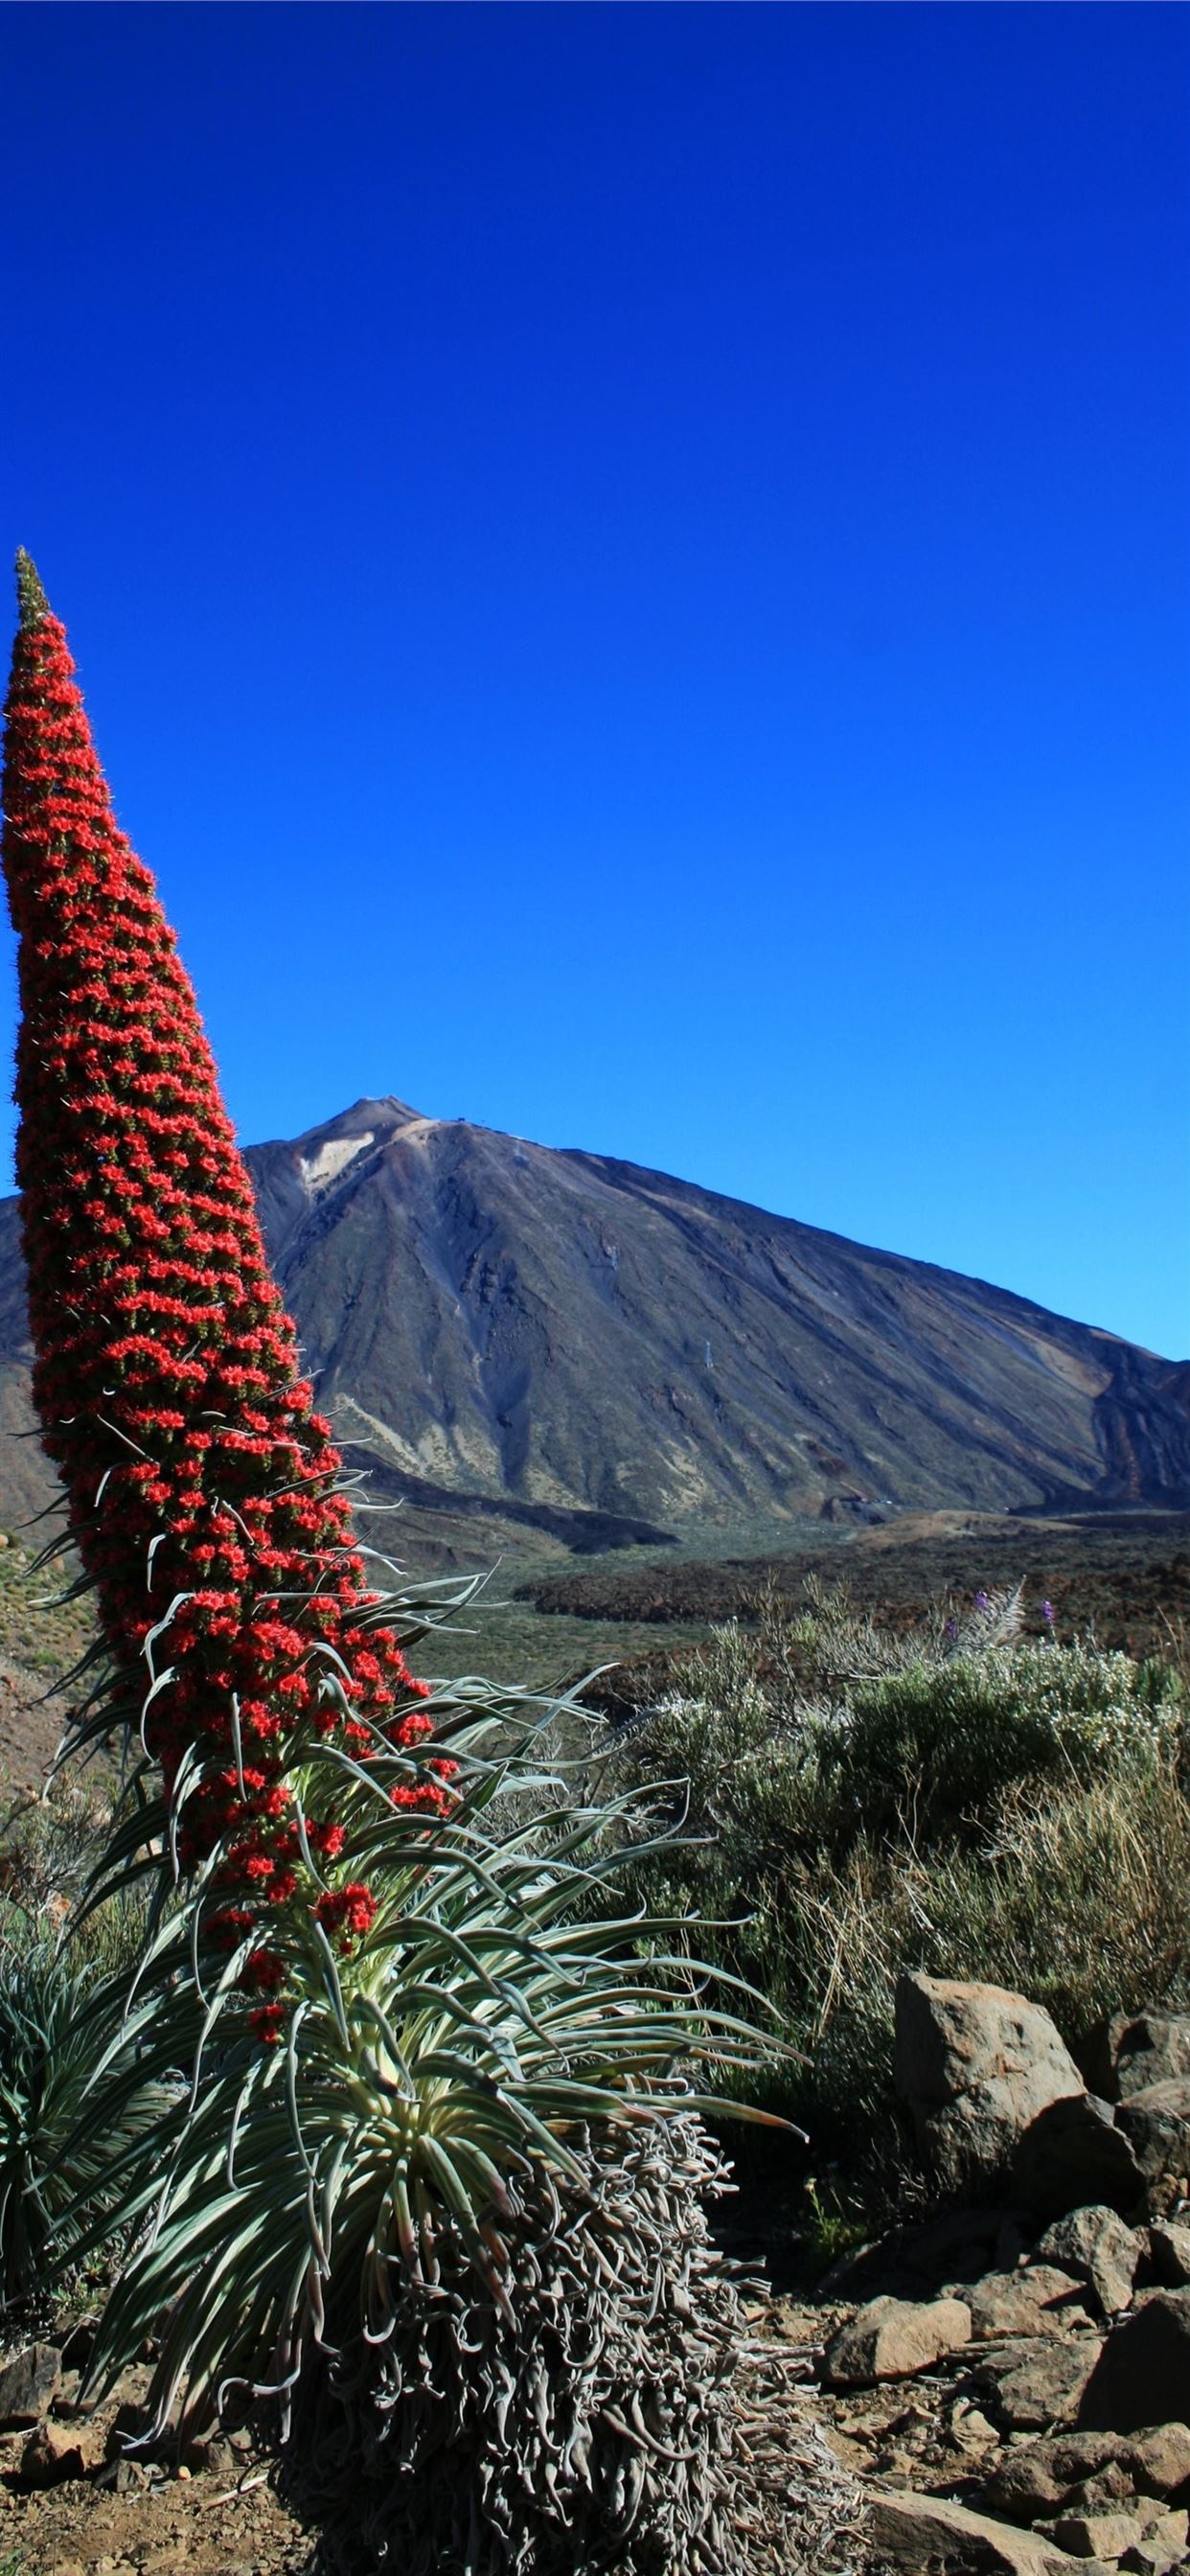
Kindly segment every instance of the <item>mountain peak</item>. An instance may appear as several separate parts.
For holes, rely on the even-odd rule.
[[[327,1409],[345,1406],[344,1436],[426,1485],[545,1508],[674,1522],[747,1516],[881,1517],[891,1508],[1043,1509],[1056,1504],[1190,1499],[1190,1415],[1168,1364],[989,1284],[864,1246],[631,1164],[542,1146],[461,1120],[429,1120],[392,1097],[363,1100],[297,1141],[302,1196],[280,1195],[265,1151],[248,1154],[266,1228]]]
[[[392,1094],[379,1097],[362,1097],[350,1107],[309,1133],[320,1135],[358,1133],[366,1124],[379,1131],[421,1120],[421,1113]]]

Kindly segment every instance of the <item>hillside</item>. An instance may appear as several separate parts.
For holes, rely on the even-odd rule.
[[[461,1122],[435,1122],[388,1098],[363,1102],[300,1138],[248,1150],[270,1253],[339,1435],[376,1486],[490,1545],[513,1533],[585,1549],[656,1541],[680,1525],[815,1517],[845,1525],[881,1518],[894,1508],[1008,1512],[1190,1504],[1190,1370],[981,1282],[865,1246],[645,1169],[582,1151],[551,1150]],[[28,1434],[27,1345],[15,1199],[0,1202],[0,1428]],[[50,1490],[35,1441],[5,1440],[0,1516],[10,1524]]]

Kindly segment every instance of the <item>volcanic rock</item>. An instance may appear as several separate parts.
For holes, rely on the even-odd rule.
[[[1061,2334],[1070,2322],[1088,2323],[1084,2282],[1050,2264],[1038,2263],[1025,2269],[990,2274],[964,2291],[970,2312],[973,2337],[981,2339]]]
[[[921,2152],[944,2186],[991,2183],[1039,2116],[1056,2102],[1086,2097],[1082,2078],[1048,2013],[1021,1995],[993,1986],[909,1974],[899,1978],[895,2000],[894,2081],[910,2112]]]
[[[20,2473],[26,2484],[39,2488],[46,2488],[84,2477],[104,2459],[106,2444],[106,2425],[89,2419],[67,2424],[48,2419],[36,2426],[29,2436],[21,2456]]]
[[[1049,2227],[1036,2246],[1037,2257],[1078,2274],[1090,2284],[1105,2315],[1113,2315],[1129,2306],[1135,2274],[1145,2249],[1144,2238],[1126,2226],[1115,2211],[1106,2205],[1094,2205],[1073,2210]]]
[[[871,2500],[867,2526],[878,2554],[900,2567],[915,2571],[938,2571],[938,2576],[1058,2576],[1077,2562],[1048,2538],[1004,2524],[945,2499],[920,2494],[876,2495]]]
[[[1127,2446],[1126,2457],[1137,2489],[1144,2493],[1183,2500],[1190,2496],[1190,2423],[1170,2421],[1146,2429],[1135,2435]]]
[[[1149,2231],[1150,2262],[1160,2285],[1172,2287],[1190,2286],[1190,2225],[1171,2221],[1152,2226]]]
[[[1054,2426],[1072,2424],[1079,2415],[1084,2392],[1098,2361],[1102,2347],[1098,2337],[1081,2335],[1057,2340],[1023,2340],[1002,2347],[977,2365],[978,2374],[994,2388],[996,2409],[1011,2430],[1046,2430]]]
[[[1149,2011],[1134,2016],[1115,2015],[1108,2025],[1108,2046],[1116,2096],[1122,2100],[1157,2083],[1190,2076],[1190,2015],[1172,2015]]]
[[[824,2374],[827,2385],[837,2388],[867,2386],[882,2380],[906,2377],[928,2368],[944,2356],[963,2348],[971,2338],[971,2313],[964,2303],[950,2298],[921,2304],[883,2296],[864,2305],[833,2337],[826,2350]]]
[[[44,2343],[32,2343],[0,2364],[0,2432],[34,2425],[44,2413],[59,2383],[61,2372],[60,2354],[55,2346]]]
[[[1031,2523],[1040,2514],[1057,2512],[1085,2478],[1096,2476],[1126,2448],[1122,2438],[1111,2434],[1080,2432],[1028,2443],[1007,2452],[982,2490],[980,2500],[992,2512]]]
[[[1167,2215],[1186,2196],[1190,2171],[1190,2075],[1171,2077],[1133,2092],[1120,2102],[1116,2115],[1117,2129],[1127,2140],[1142,2175],[1150,2214],[1158,2219]]]
[[[1064,2508],[1133,2495],[1168,2503],[1190,2492],[1190,2426],[1170,2422],[1130,2436],[1106,2431],[1076,2431],[1021,2445],[1004,2453],[980,2494],[980,2503],[993,2513],[1028,2522]]]
[[[1070,2554],[1081,2559],[1118,2560],[1129,2547],[1139,2542],[1143,2536],[1143,2527],[1136,2517],[1120,2512],[1078,2513],[1058,2518],[1053,2525],[1053,2539]]]
[[[1038,2113],[1018,2141],[1011,2165],[1014,2193],[1039,2216],[1054,2217],[1091,2203],[1102,2203],[1127,2214],[1144,2202],[1145,2176],[1134,2142],[1117,2122],[1111,2104],[1082,2090],[1076,2094],[1056,2099]]]
[[[1176,2576],[1176,2571],[1185,2567],[1187,2516],[1181,2512],[1146,2530],[1140,2542],[1131,2544],[1122,2554],[1118,2563],[1125,2576]]]

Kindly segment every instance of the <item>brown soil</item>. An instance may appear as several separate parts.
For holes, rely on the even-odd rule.
[[[122,2493],[100,2490],[79,2479],[39,2494],[13,2496],[0,2486],[0,2569],[7,2569],[8,2550],[21,2576],[174,2576],[300,2576],[310,2562],[311,2540],[274,2495],[267,2472],[258,2467],[238,2482],[221,2474],[178,2475]]]
[[[148,2456],[126,2451],[126,2440],[146,2421],[143,2410],[150,2374],[140,2363],[124,2373],[108,2399],[97,2407],[80,2400],[78,2369],[63,2369],[40,2422],[0,2433],[0,2576],[101,2576],[162,2576],[176,2568],[188,2576],[300,2576],[311,2560],[311,2538],[274,2494],[272,2464],[247,2428],[191,2445],[180,2456],[175,2441]],[[77,2343],[85,2349],[89,2320],[72,2327],[63,2319],[51,2339],[66,2356]]]
[[[68,1703],[60,1693],[47,1690],[46,1678],[0,1653],[0,1779],[7,1794],[42,1786],[54,1758],[66,1719]]]

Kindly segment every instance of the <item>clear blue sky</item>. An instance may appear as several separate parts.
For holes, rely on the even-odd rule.
[[[1178,1357],[1190,1350],[1190,920],[1185,873],[1190,763],[1190,12],[1128,6],[9,6],[0,11],[5,268],[0,477],[9,547],[27,544],[70,631],[121,818],[157,875],[197,985],[243,1141],[299,1132],[367,1093],[668,1169],[851,1236],[980,1275]]]

